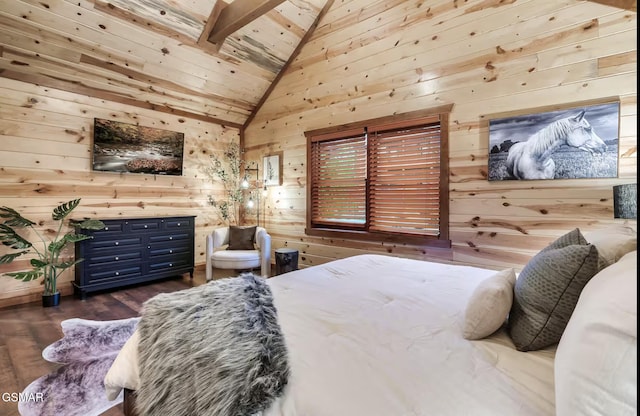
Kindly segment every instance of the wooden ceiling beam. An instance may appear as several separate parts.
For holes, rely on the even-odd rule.
[[[204,50],[209,53],[216,53],[219,49],[216,44],[211,44],[208,40],[209,35],[212,33],[214,25],[218,20],[223,9],[227,4],[220,0],[216,0],[214,7],[213,7],[200,36],[196,43]]]
[[[115,93],[93,87],[82,85],[76,81],[66,80],[60,78],[56,78],[43,74],[33,74],[0,68],[0,78],[6,78],[45,87],[51,88],[100,99],[160,112],[182,117],[194,119],[230,127],[241,129],[242,125],[238,123],[221,119],[203,114],[174,108],[168,105],[160,104],[154,104],[146,101],[125,97]]]
[[[276,76],[274,80],[263,95],[245,122],[242,130],[246,129],[255,117],[257,113],[273,91],[288,68],[298,55],[303,47],[311,37],[319,23],[329,10],[334,2],[334,0],[328,0],[317,16],[313,23],[300,41],[295,49],[287,61]]]
[[[589,0],[596,3],[631,11],[637,13],[637,0]]]
[[[285,0],[236,0],[221,9],[218,16],[208,36],[208,42],[213,43],[219,49],[225,38],[259,17],[265,14],[285,1]]]

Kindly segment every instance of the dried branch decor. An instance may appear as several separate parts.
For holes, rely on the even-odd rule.
[[[244,162],[241,158],[241,154],[239,146],[232,142],[224,151],[222,158],[215,154],[211,155],[211,164],[202,169],[208,179],[214,183],[222,183],[224,190],[224,196],[221,198],[215,198],[209,194],[208,203],[212,206],[217,209],[219,217],[230,225],[237,225],[240,218],[240,207],[244,199],[244,193],[240,183],[242,179],[241,175]]]

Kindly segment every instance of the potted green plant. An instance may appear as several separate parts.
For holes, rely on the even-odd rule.
[[[4,221],[0,226],[0,241],[3,245],[19,251],[6,254],[0,256],[0,264],[6,264],[23,255],[30,253],[35,253],[35,257],[30,260],[31,270],[5,273],[5,275],[27,282],[43,277],[44,290],[43,295],[43,306],[56,306],[59,302],[60,294],[57,287],[57,279],[60,273],[82,261],[84,259],[69,259],[61,256],[63,249],[70,243],[74,243],[91,237],[81,233],[78,230],[99,230],[105,227],[104,222],[93,219],[85,219],[81,221],[69,219],[67,226],[71,226],[72,230],[64,232],[65,220],[80,203],[80,199],[75,199],[60,205],[53,209],[52,219],[58,222],[58,227],[52,240],[47,240],[34,226],[35,222],[24,217],[14,209],[7,207],[0,208],[0,216]],[[31,228],[40,239],[42,244],[35,245],[19,234],[18,229]]]

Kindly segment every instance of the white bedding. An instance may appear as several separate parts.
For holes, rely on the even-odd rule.
[[[492,270],[464,266],[443,264],[377,255],[360,255],[289,273],[269,279],[281,327],[288,347],[291,375],[283,396],[263,416],[321,416],[488,415],[554,415],[554,383],[553,364],[556,347],[534,352],[518,352],[503,329],[482,341],[466,341],[461,335],[466,302],[479,282],[493,274]],[[137,374],[137,334],[133,335],[118,356],[105,379],[107,394],[111,400],[125,387],[135,390],[139,382]]]

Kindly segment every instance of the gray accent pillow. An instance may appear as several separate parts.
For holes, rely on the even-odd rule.
[[[582,234],[579,228],[575,228],[575,229],[558,238],[540,251],[562,248],[572,245],[585,245],[589,244],[585,237]]]
[[[255,248],[254,244],[255,240],[256,226],[248,226],[244,227],[238,226],[229,226],[229,244],[227,250],[254,250]]]
[[[517,350],[522,351],[538,350],[558,343],[576,305],[582,289],[599,270],[599,255],[595,246],[589,245],[571,245],[560,248],[546,248],[533,257],[523,269],[515,283],[513,301],[508,320],[508,330]]]

